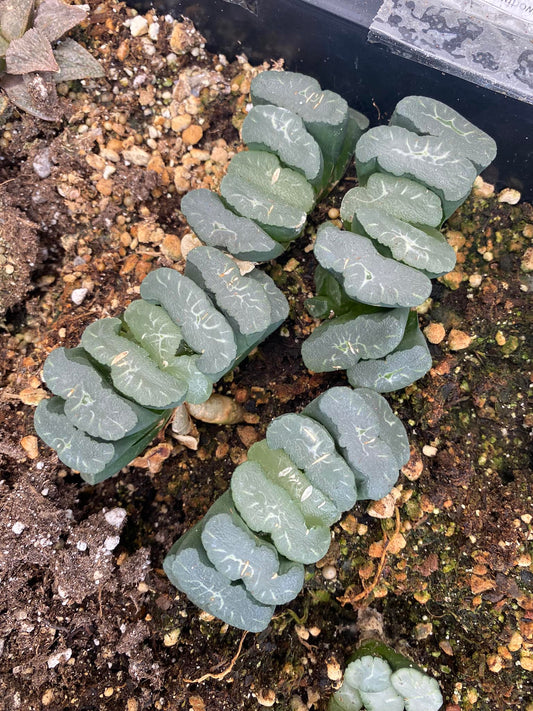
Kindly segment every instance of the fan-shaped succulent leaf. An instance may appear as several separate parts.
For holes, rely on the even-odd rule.
[[[318,229],[314,252],[317,259],[322,266],[334,274],[340,281],[347,295],[364,303],[387,307],[412,307],[420,304],[431,294],[431,281],[423,274],[417,270],[380,255],[368,238],[349,232],[341,231],[331,223],[324,223]]]
[[[118,391],[145,407],[164,409],[174,407],[183,402],[186,394],[186,385],[159,369],[147,354],[145,350],[120,334],[122,323],[118,318],[105,318],[92,323],[84,331],[81,341],[82,347],[98,362],[110,368],[110,375],[114,385]]]
[[[360,207],[356,214],[357,221],[367,235],[389,249],[392,256],[397,260],[423,271],[433,277],[449,273],[455,267],[456,259],[455,251],[439,231],[430,227],[417,227],[402,221],[386,213],[379,208],[369,207]]]
[[[89,78],[94,78],[103,77],[105,74],[101,65],[89,52],[78,43],[70,38],[65,38],[54,50],[54,55],[57,61],[59,68],[59,72],[55,77],[57,82],[61,82]]]
[[[420,182],[438,194],[443,202],[444,217],[448,217],[468,196],[477,173],[473,164],[463,155],[455,153],[444,138],[433,136],[420,136],[399,126],[378,126],[367,131],[357,143],[355,154],[359,180],[364,183],[371,173],[380,172],[391,173],[396,176],[404,176]]]
[[[348,106],[345,100],[337,94],[328,90],[323,91],[315,79],[298,73],[266,71],[259,74],[252,80],[251,87],[252,100],[255,105],[272,104],[288,109],[301,117],[309,133],[314,137],[321,149],[325,160],[325,168],[329,170],[338,158],[344,138],[348,117]]]
[[[302,119],[290,110],[281,107],[268,104],[253,107],[246,117],[242,125],[241,136],[244,143],[252,150],[259,150],[275,153],[283,164],[302,173],[308,181],[314,184],[318,183],[322,177],[323,163],[322,153],[316,141],[306,129]]]
[[[383,357],[399,346],[403,336],[409,311],[403,308],[374,311],[373,307],[366,307],[370,310],[355,317],[348,315],[324,322],[312,332],[311,336],[303,342],[301,352],[304,363],[308,369],[314,372],[326,372],[350,368],[363,359],[374,359]]]
[[[232,497],[241,516],[248,526],[253,530],[270,534],[273,542],[280,553],[290,560],[307,564],[314,563],[326,554],[330,543],[330,532],[327,526],[308,527],[298,505],[283,488],[272,482],[257,462],[248,461],[236,467],[231,482]]]
[[[248,278],[253,279],[261,285],[269,300],[272,326],[270,328],[267,335],[278,327],[289,315],[289,305],[287,300],[282,291],[276,285],[272,278],[264,272],[258,269],[255,269],[247,274]]]
[[[87,15],[86,11],[83,7],[72,5],[67,5],[61,0],[43,0],[37,7],[34,15],[33,26],[44,34],[51,43],[59,39],[67,32],[85,19]]]
[[[275,548],[252,533],[238,526],[229,514],[219,514],[207,520],[202,533],[202,541],[209,558],[218,571],[231,580],[242,579],[248,592],[262,603],[274,605],[287,603],[296,597],[302,588],[304,580],[304,570],[302,564],[291,562],[288,571],[280,573],[280,562]]]
[[[218,571],[233,581],[241,579],[248,591],[263,604],[284,604],[295,598],[301,590],[304,580],[304,567],[300,564],[280,558],[274,546],[253,533],[237,513],[228,490],[213,505],[204,519],[201,537],[203,546],[209,559]]]
[[[399,468],[403,467],[409,461],[410,455],[410,449],[407,434],[404,426],[401,421],[393,412],[387,400],[378,393],[373,390],[366,388],[357,388],[356,392],[367,404],[374,412],[378,420],[378,425],[381,437],[386,440],[393,453],[398,463]]]
[[[391,676],[392,672],[388,663],[379,657],[369,655],[358,659],[348,665],[345,672],[345,680],[348,685],[362,692],[367,692],[374,693],[388,689],[391,685]]]
[[[441,707],[443,703],[443,698],[437,681],[433,678],[415,669],[404,668],[398,670],[391,675],[391,683],[396,692],[405,700],[405,705],[406,711],[438,711]]]
[[[266,440],[270,449],[283,449],[298,468],[304,470],[307,479],[333,502],[340,512],[352,509],[357,499],[357,494],[353,472],[336,450],[334,441],[326,428],[311,418],[299,414],[289,413],[274,419],[267,429]]]
[[[189,346],[201,355],[197,362],[198,369],[215,380],[229,368],[236,356],[237,352],[233,330],[225,318],[213,305],[211,301],[201,289],[190,279],[171,269],[163,268],[152,271],[141,283],[141,296],[149,302],[160,304],[168,313],[174,322],[180,326],[184,337]]]
[[[227,174],[222,180],[220,187],[221,194],[227,204],[238,214],[253,220],[273,238],[282,243],[292,241],[301,233],[307,219],[307,212],[271,197],[263,190],[247,182],[239,176]]]
[[[418,134],[428,134],[442,138],[451,151],[467,158],[471,161],[479,172],[488,166],[495,158],[497,149],[495,141],[449,106],[432,98],[421,96],[407,96],[396,105],[390,124],[403,127]]]
[[[37,406],[34,417],[34,426],[39,437],[49,446],[56,451],[61,461],[72,469],[92,475],[100,473],[113,458],[115,451],[112,443],[95,439],[75,427],[69,420],[64,412],[64,401],[58,397],[42,400]]]
[[[227,173],[222,180],[220,188],[221,194],[226,203],[239,214],[254,220],[272,237],[280,241],[289,241],[295,238],[304,227],[307,215],[314,205],[314,193],[311,186],[299,172],[281,166],[278,159],[275,155],[262,151],[248,151],[236,154],[230,162]]]
[[[358,492],[359,498],[377,500],[388,494],[396,482],[399,474],[399,469],[405,462],[399,463],[397,442],[391,443],[398,433],[384,417],[384,412],[373,397],[380,398],[388,406],[385,400],[376,393],[364,389],[352,390],[347,387],[333,387],[314,400],[302,412],[323,424],[335,440],[337,447],[354,473]],[[402,423],[389,411],[393,419],[403,429]]]
[[[431,369],[432,359],[425,338],[419,328],[416,314],[411,312],[405,333],[400,343],[393,352],[378,360],[362,360],[347,370],[348,379],[352,386],[357,387],[370,388],[379,392],[390,392],[406,387],[425,375]]]
[[[239,259],[255,262],[267,261],[275,258],[283,252],[283,246],[275,241],[253,221],[245,217],[239,217],[225,207],[217,194],[207,189],[190,190],[181,200],[181,209],[189,224],[200,240],[209,246],[222,248]]]
[[[175,378],[186,388],[186,401],[193,403],[201,403],[208,399],[212,391],[213,381],[202,373],[197,367],[198,355],[175,355],[189,349],[183,339],[181,329],[172,320],[166,311],[161,307],[141,299],[133,302],[126,308],[123,317],[129,332],[163,371]]]
[[[358,691],[349,686],[345,681],[342,685],[334,694],[331,698],[328,707],[328,711],[360,711],[363,705],[361,697]]]
[[[366,186],[353,188],[346,193],[341,204],[341,217],[346,228],[356,232],[362,227],[357,221],[357,213],[360,208],[368,207],[377,208],[398,219],[408,223],[438,227],[442,221],[442,209],[441,202],[437,195],[420,184],[409,179],[381,173],[373,173],[368,179]]]
[[[237,263],[215,247],[200,246],[189,252],[186,264],[185,275],[190,278],[213,298],[218,308],[236,328],[242,335],[249,335],[264,331],[268,328],[271,322],[270,304],[266,293],[261,285],[247,275],[242,276]]]
[[[174,322],[163,308],[142,299],[131,302],[124,312],[123,319],[127,326],[128,330],[139,345],[147,352],[150,357],[161,368],[166,368],[174,358],[183,344],[183,338],[181,330]]]
[[[44,34],[33,28],[31,28],[21,37],[11,41],[5,55],[6,69],[9,74],[28,74],[34,72],[59,72],[59,67],[55,59],[51,44]]]
[[[34,426],[39,437],[57,452],[60,460],[66,465],[79,472],[82,478],[90,484],[96,484],[114,475],[133,460],[147,445],[170,417],[171,411],[150,414],[146,419],[147,427],[116,441],[110,442],[95,438],[77,429],[69,420],[64,412],[64,401],[57,396],[39,403],[34,416]]]
[[[211,395],[213,388],[213,380],[200,371],[197,364],[200,356],[196,355],[184,355],[175,357],[164,370],[168,374],[187,384],[187,391],[185,399],[188,403],[195,404],[200,404],[206,401]]]
[[[238,153],[232,158],[228,167],[227,174],[231,176],[239,177],[248,184],[254,185],[275,201],[279,201],[308,213],[314,207],[314,191],[308,181],[299,173],[289,168],[282,167],[277,157],[273,154],[262,151],[254,151],[250,150]]]
[[[391,685],[389,687],[381,691],[375,692],[368,692],[360,691],[360,695],[365,707],[366,711],[404,711],[404,701],[396,692]]]
[[[293,462],[283,449],[271,449],[265,440],[261,440],[250,447],[248,451],[248,460],[259,463],[262,469],[270,481],[284,489],[299,507],[308,526],[319,525],[330,526],[340,518],[341,513],[330,498],[321,491],[317,486],[312,484],[307,476],[295,466]]]
[[[51,391],[65,400],[64,413],[72,424],[92,436],[107,440],[117,440],[138,429],[141,420],[143,427],[154,421],[154,414],[117,394],[96,369],[85,351],[81,348],[68,349],[57,348],[48,355],[43,368],[43,378]]]
[[[10,41],[21,37],[28,28],[33,10],[34,0],[3,0],[0,4],[0,29],[3,36]]]
[[[164,560],[163,565],[166,574],[172,583],[188,597],[197,606],[227,623],[235,627],[253,632],[259,632],[267,628],[275,607],[263,605],[250,594],[241,582],[232,582],[215,568],[207,556],[201,542],[201,528],[197,525],[174,544]]]

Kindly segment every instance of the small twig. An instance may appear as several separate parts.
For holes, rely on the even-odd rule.
[[[400,532],[401,521],[400,516],[399,509],[395,508],[396,521],[394,533],[392,537],[388,539],[381,556],[376,573],[372,582],[369,587],[365,588],[363,582],[363,590],[355,596],[346,593],[343,597],[337,598],[339,602],[343,605],[348,602],[352,605],[366,598],[375,588],[378,584],[380,580],[386,560],[388,554],[388,550],[393,537]]]
[[[196,683],[201,683],[206,680],[210,678],[218,680],[224,679],[232,670],[234,666],[240,655],[244,641],[247,635],[247,631],[244,631],[238,646],[237,652],[226,669],[218,674],[207,673],[197,679],[184,679],[184,682],[189,684]]]

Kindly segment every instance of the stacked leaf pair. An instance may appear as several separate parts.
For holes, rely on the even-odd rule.
[[[333,313],[338,317],[319,326],[303,346],[302,353],[306,367],[315,371],[346,369],[349,382],[355,387],[369,387],[383,393],[403,388],[424,375],[431,366],[431,356],[414,314],[407,311],[421,304],[431,293],[431,278],[451,272],[455,265],[455,253],[437,228],[468,196],[477,173],[495,157],[495,142],[448,106],[429,98],[412,96],[404,98],[397,106],[389,126],[372,128],[358,140],[355,156],[360,186],[347,192],[341,204],[341,218],[348,231],[342,231],[329,222],[318,229],[314,253],[320,265],[316,274],[317,296],[308,303],[311,314],[322,319]]]
[[[342,687],[332,696],[327,711],[360,711],[363,707],[367,711],[431,711],[438,711],[444,702],[437,681],[425,673],[406,658],[381,643],[370,642],[364,644],[356,654],[354,660],[346,667]]]
[[[397,480],[400,468],[409,460],[409,447],[405,430],[383,397],[371,390],[337,387],[327,391],[310,403],[301,414],[286,414],[275,419],[267,429],[266,438],[250,447],[247,461],[235,468],[230,488],[211,508],[201,521],[174,544],[163,563],[168,578],[197,605],[231,625],[254,632],[260,631],[267,626],[277,604],[289,602],[300,592],[304,578],[304,565],[314,563],[326,554],[330,544],[330,526],[359,499],[379,498],[387,493]]]
[[[244,121],[242,128],[242,139],[249,149],[234,156],[220,185],[220,197],[213,192],[203,189],[192,191],[183,197],[181,209],[195,233],[206,244],[223,248],[238,258],[259,262],[280,256],[288,243],[301,233],[318,197],[330,189],[342,175],[353,154],[357,140],[368,126],[368,121],[364,116],[349,108],[345,100],[331,91],[323,91],[315,79],[297,73],[266,71],[254,78],[251,87],[253,106]]]
[[[86,327],[79,347],[72,349],[57,348],[48,356],[43,369],[43,378],[56,397],[41,402],[35,412],[34,423],[37,434],[57,452],[62,462],[79,472],[91,485],[112,476],[142,451],[169,419],[173,409],[184,402],[201,403],[209,398],[214,383],[232,368],[286,319],[289,310],[286,299],[267,275],[255,269],[243,277],[235,262],[219,250],[211,247],[198,247],[190,253],[185,275],[168,268],[155,270],[146,277],[141,286],[141,299],[131,303],[120,318],[99,319]]]

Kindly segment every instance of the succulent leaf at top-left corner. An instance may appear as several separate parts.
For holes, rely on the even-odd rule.
[[[96,78],[104,75],[103,69],[95,58],[79,44],[70,38],[59,41],[62,36],[87,17],[86,10],[79,6],[66,5],[62,0],[3,0],[0,4],[0,86],[5,92],[4,100],[0,105],[0,124],[9,112],[10,104],[43,120],[58,121],[63,115],[55,85],[60,82],[86,78]]]

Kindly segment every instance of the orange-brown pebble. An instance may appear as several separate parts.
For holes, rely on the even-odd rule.
[[[172,234],[167,234],[164,239],[161,245],[161,250],[164,256],[174,261],[178,261],[182,257],[181,248],[181,240],[176,235]]]
[[[122,62],[125,60],[129,53],[129,40],[125,39],[127,40],[122,41],[118,48],[116,55],[118,60]]]
[[[418,450],[411,446],[410,458],[407,464],[402,467],[401,471],[404,476],[411,481],[415,481],[421,476],[423,469],[423,464],[422,459]]]
[[[455,270],[439,278],[439,281],[442,281],[446,286],[452,290],[455,290],[459,288],[463,280],[464,274],[461,272]]]
[[[108,197],[112,194],[113,188],[113,182],[111,179],[107,179],[101,178],[96,184],[96,188],[101,195]]]
[[[445,329],[442,323],[437,322],[433,322],[424,328],[424,333],[428,341],[433,344],[439,344],[444,339],[446,334]]]
[[[201,127],[197,124],[193,124],[183,131],[182,136],[183,141],[185,145],[195,145],[202,139],[203,135],[203,131]]]
[[[38,441],[36,436],[32,435],[29,435],[22,438],[20,442],[22,447],[30,459],[35,459],[39,456],[38,445]]]
[[[173,117],[171,121],[171,128],[175,133],[180,133],[186,129],[191,125],[192,121],[192,117],[188,114],[184,114]]]
[[[245,425],[237,427],[237,431],[239,438],[245,447],[249,447],[253,444],[258,441],[259,435],[257,431],[253,426],[248,425]]]
[[[19,397],[23,404],[30,405],[36,405],[47,396],[45,390],[41,388],[26,388],[19,393]]]
[[[465,349],[469,347],[473,339],[468,334],[463,331],[455,329],[452,329],[449,334],[448,341],[450,349],[454,351]]]

